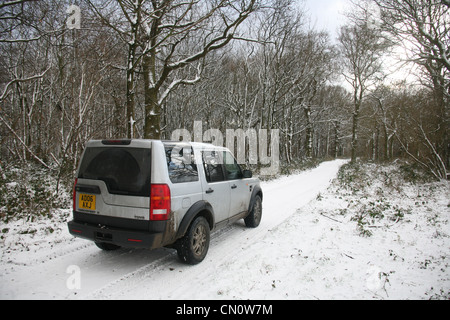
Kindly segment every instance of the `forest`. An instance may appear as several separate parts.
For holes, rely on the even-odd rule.
[[[173,131],[179,129],[193,130],[194,122],[201,122],[203,129],[279,130],[279,153],[283,171],[311,160],[342,157],[383,162],[405,157],[438,179],[445,179],[450,165],[449,122],[450,88],[450,0],[352,0],[346,14],[346,22],[337,32],[337,37],[315,27],[302,1],[288,0],[98,0],[58,1],[5,0],[0,3],[0,176],[5,180],[8,170],[32,165],[50,170],[59,181],[70,184],[85,143],[91,139],[124,138],[170,139]],[[394,61],[397,71],[408,70],[408,77],[393,79],[387,61]]]

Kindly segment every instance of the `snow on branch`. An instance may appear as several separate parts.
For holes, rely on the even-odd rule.
[[[52,168],[48,166],[45,162],[34,153],[27,145],[19,136],[14,130],[2,116],[0,114],[0,119],[5,125],[8,129],[15,137],[24,147],[30,154],[33,158],[34,158],[46,168],[50,170],[52,170]]]
[[[201,78],[202,68],[202,64],[199,64],[195,78],[190,80],[186,79],[177,79],[171,82],[171,83],[164,92],[163,92],[158,100],[158,104],[161,105],[165,100],[172,90],[174,90],[177,86],[182,84],[185,85],[192,85],[198,82]]]
[[[213,39],[208,42],[203,48],[203,49],[192,55],[182,60],[168,64],[167,66],[170,70],[174,70],[183,67],[188,64],[192,62],[196,61],[206,56],[210,52],[214,50],[219,49],[223,47],[236,37],[235,36],[236,31],[239,26],[249,15],[254,9],[254,5],[255,1],[252,1],[246,9],[239,13],[239,16],[230,24],[226,23],[226,27],[222,33]]]
[[[8,92],[9,87],[14,84],[20,82],[24,82],[32,80],[41,78],[47,73],[50,68],[49,66],[42,74],[31,76],[32,77],[18,79],[14,79],[8,83],[6,85],[2,95],[0,97],[0,102],[2,102],[5,98]]]

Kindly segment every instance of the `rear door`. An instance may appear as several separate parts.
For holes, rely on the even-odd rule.
[[[83,156],[77,176],[76,195],[76,211],[81,213],[142,220],[149,220],[150,175],[151,151],[149,143],[135,142],[130,141],[129,144],[96,141],[88,144]]]
[[[230,188],[223,169],[223,164],[222,155],[220,151],[212,150],[202,150],[202,156],[203,166],[205,171],[206,183],[203,187],[203,199],[211,204],[214,210],[215,218],[215,222],[219,223],[223,221],[228,220],[230,207]]]

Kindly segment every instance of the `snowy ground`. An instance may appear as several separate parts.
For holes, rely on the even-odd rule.
[[[317,168],[298,174],[264,183],[263,219],[258,229],[248,229],[240,222],[214,233],[206,259],[200,265],[188,266],[178,262],[175,251],[170,249],[101,251],[89,241],[74,238],[69,235],[65,224],[70,218],[70,209],[60,211],[56,218],[31,223],[21,220],[0,225],[2,251],[0,258],[0,299],[336,299],[450,299],[450,234],[449,183],[407,183],[396,174],[397,166],[385,167],[365,165],[357,170],[342,170],[337,180],[338,170],[346,161],[338,160],[323,163]]]

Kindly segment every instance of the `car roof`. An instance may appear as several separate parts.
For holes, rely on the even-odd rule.
[[[143,139],[104,139],[102,140],[91,140],[87,143],[86,147],[103,147],[108,146],[115,147],[113,146],[128,147],[126,146],[135,147],[151,147],[151,142],[160,142],[166,145],[189,145],[198,150],[209,150],[224,151],[228,151],[228,149],[224,147],[220,146],[216,146],[210,143],[197,142],[183,141],[165,140]]]

